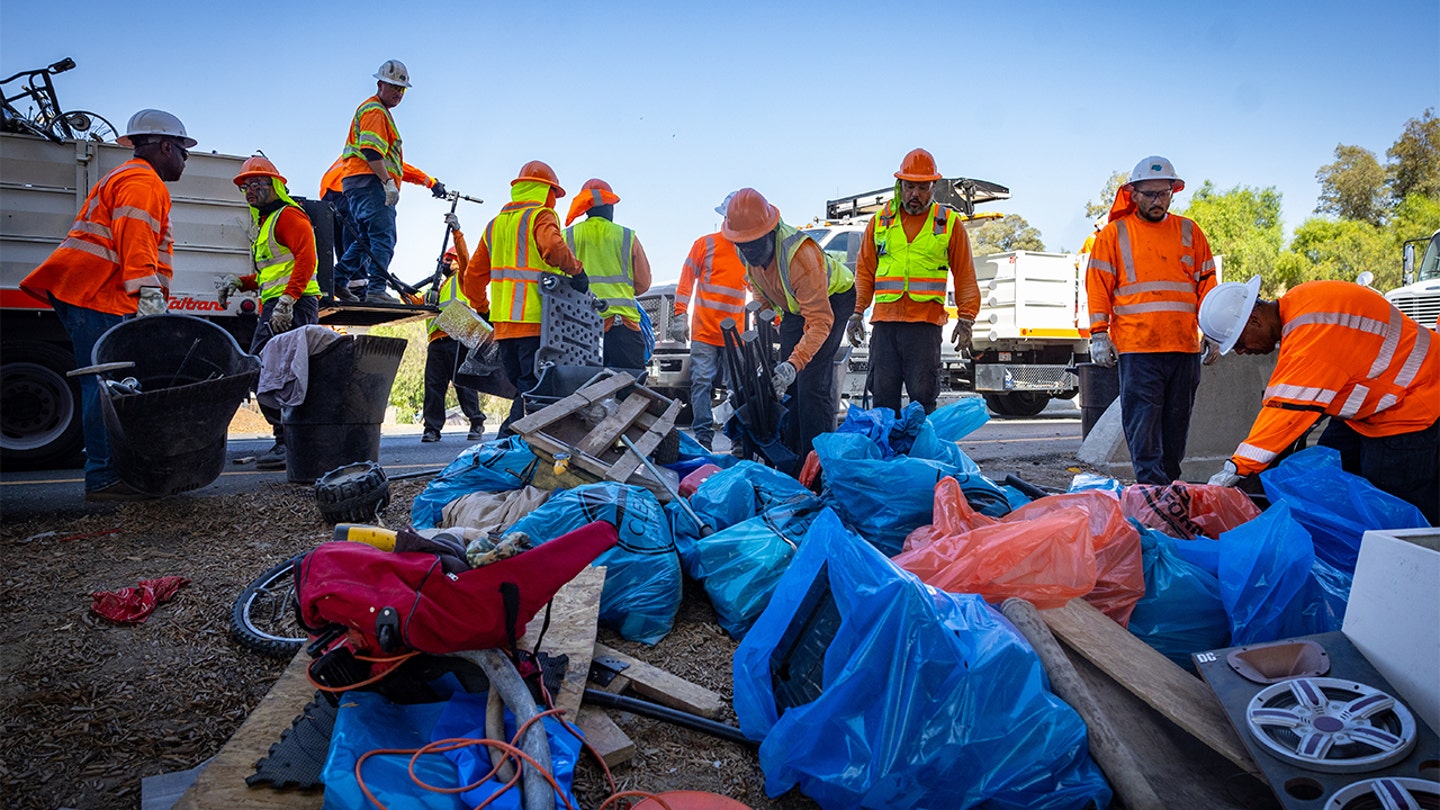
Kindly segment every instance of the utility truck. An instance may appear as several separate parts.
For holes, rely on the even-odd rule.
[[[1440,278],[1440,229],[1429,237],[1409,240],[1403,244],[1403,286],[1385,294],[1386,298],[1405,314],[1424,326],[1434,329],[1440,329]],[[1415,259],[1417,243],[1425,246],[1418,268]]]

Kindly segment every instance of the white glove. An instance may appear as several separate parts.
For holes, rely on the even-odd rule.
[[[951,335],[951,341],[956,351],[959,351],[970,348],[972,339],[974,320],[970,319],[958,318]]]
[[[852,346],[859,347],[865,342],[866,334],[863,313],[855,313],[850,316],[847,322],[846,329],[846,336]]]
[[[1222,469],[1209,479],[1208,484],[1215,486],[1233,486],[1237,484],[1241,478],[1233,461],[1227,460]]]
[[[139,292],[137,311],[137,316],[147,316],[164,314],[168,308],[164,291],[159,287],[142,287]]]
[[[242,287],[241,279],[236,274],[226,274],[215,280],[215,286],[217,290],[217,300],[222,308],[227,307],[230,296],[240,291]]]
[[[1090,342],[1091,356],[1092,361],[1095,365],[1107,368],[1115,367],[1119,359],[1114,345],[1107,333],[1093,334]]]
[[[393,179],[386,179],[382,186],[385,196],[385,204],[392,207],[398,204],[399,196],[399,189]]]
[[[1207,338],[1203,338],[1203,346],[1201,356],[1202,365],[1208,366],[1214,364],[1221,356],[1219,349],[1218,343]]]
[[[295,299],[288,294],[282,294],[277,301],[269,320],[269,324],[272,334],[280,334],[292,328],[294,324],[294,309]]]
[[[453,212],[444,214],[444,220],[451,230],[458,232],[462,230],[458,217]]]
[[[684,315],[680,314],[674,314],[670,320],[667,329],[667,335],[672,341],[683,342],[688,339],[688,325]]]
[[[772,384],[777,398],[783,398],[786,392],[796,379],[797,373],[796,367],[787,360],[776,365],[773,373]]]

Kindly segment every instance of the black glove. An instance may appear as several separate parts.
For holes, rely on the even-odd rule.
[[[583,272],[568,277],[568,280],[573,289],[581,293],[588,292],[590,286],[588,276]]]
[[[431,188],[432,195],[436,198],[443,198],[447,195],[447,190],[443,183],[437,179],[434,182]]]

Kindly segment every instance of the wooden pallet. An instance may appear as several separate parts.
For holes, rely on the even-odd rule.
[[[535,485],[572,486],[609,480],[647,487],[664,504],[671,496],[663,484],[646,475],[636,474],[643,462],[619,441],[622,435],[630,439],[641,454],[650,456],[674,427],[683,404],[643,387],[628,373],[617,372],[598,380],[514,423],[511,428],[523,437],[543,463],[537,473]],[[582,412],[607,399],[620,397],[618,408],[593,427],[582,418]]]

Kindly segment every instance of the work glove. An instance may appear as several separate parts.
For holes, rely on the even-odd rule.
[[[590,286],[588,277],[583,271],[579,273],[568,277],[568,281],[572,288],[581,293],[588,292]]]
[[[777,398],[783,398],[791,385],[796,381],[797,371],[794,365],[788,361],[780,362],[775,368],[772,379],[772,384]]]
[[[147,316],[164,314],[167,309],[167,303],[163,290],[159,287],[142,287],[139,292],[137,311],[138,316]]]
[[[1213,364],[1220,358],[1221,354],[1218,344],[1208,338],[1204,338],[1201,357],[1202,365],[1208,366]]]
[[[857,347],[861,346],[864,342],[866,337],[866,333],[863,314],[859,313],[854,313],[849,317],[846,327],[846,336],[852,346]]]
[[[1241,477],[1233,461],[1227,460],[1222,469],[1209,479],[1208,484],[1216,486],[1234,486],[1240,481]]]
[[[969,350],[971,347],[973,333],[974,319],[958,318],[951,334],[951,341],[956,351]]]
[[[1101,367],[1112,368],[1116,366],[1118,361],[1118,356],[1113,343],[1106,332],[1092,335],[1090,343],[1091,359],[1094,364]]]
[[[268,321],[272,334],[280,334],[292,328],[294,324],[294,310],[295,298],[287,294],[282,294],[277,301]]]
[[[214,282],[217,290],[217,300],[222,308],[227,307],[230,296],[238,292],[242,289],[242,283],[240,277],[234,274],[224,274]]]
[[[385,199],[385,205],[394,207],[393,206],[397,205],[400,194],[398,187],[393,179],[385,180],[382,187],[384,191]]]
[[[451,230],[458,232],[463,231],[457,216],[452,212],[444,214],[444,221]]]
[[[436,179],[431,187],[431,191],[434,198],[444,198],[447,194],[447,190],[443,183],[437,179]]]
[[[683,314],[674,314],[670,319],[667,330],[667,334],[672,341],[683,342],[688,339],[688,325]]]

